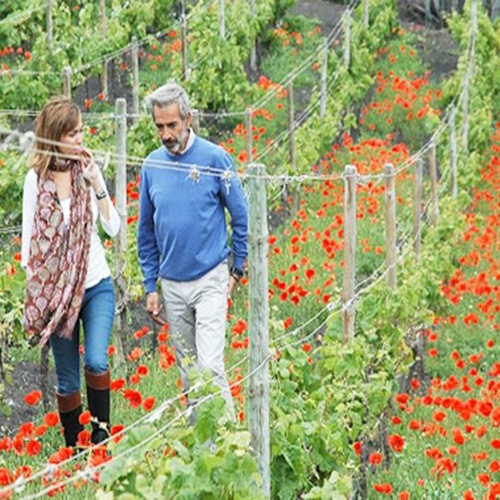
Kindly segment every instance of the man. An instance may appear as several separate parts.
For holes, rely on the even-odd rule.
[[[172,339],[184,389],[188,389],[187,373],[190,367],[185,358],[190,355],[199,370],[210,370],[215,378],[214,383],[221,389],[230,417],[234,419],[234,407],[224,368],[223,354],[225,343],[227,303],[234,287],[243,275],[243,267],[247,252],[248,208],[246,198],[230,157],[222,148],[196,135],[190,127],[192,117],[188,98],[184,89],[175,83],[167,83],[148,96],[145,102],[152,114],[162,146],[147,157],[141,170],[138,237],[139,261],[143,272],[147,309],[152,315],[158,315],[160,307],[156,284],[159,277]],[[225,208],[231,216],[232,250],[228,245]],[[233,265],[228,269],[228,259],[231,253]]]

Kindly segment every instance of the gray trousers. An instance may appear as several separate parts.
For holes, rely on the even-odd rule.
[[[235,419],[234,405],[225,373],[224,362],[224,355],[228,294],[229,274],[227,262],[224,261],[199,279],[187,282],[178,282],[165,279],[160,280],[166,311],[166,315],[170,328],[170,334],[175,351],[175,355],[180,372],[184,390],[189,389],[188,372],[194,367],[201,371],[208,370],[214,375],[214,384],[221,388],[221,395],[225,398],[228,415],[231,419]]]

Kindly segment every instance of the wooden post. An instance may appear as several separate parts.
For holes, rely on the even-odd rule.
[[[115,239],[116,259],[115,270],[116,296],[118,309],[118,313],[115,319],[115,332],[114,336],[116,351],[116,358],[118,363],[123,363],[125,359],[124,353],[127,345],[127,326],[126,285],[124,277],[124,271],[126,263],[127,216],[127,201],[126,196],[127,182],[126,159],[126,136],[127,128],[126,101],[123,97],[116,100],[116,169],[115,190],[116,208],[119,215],[121,224],[119,233]]]
[[[323,119],[326,113],[327,91],[327,82],[328,60],[328,44],[327,37],[323,37],[323,55],[321,79],[320,107],[320,117]]]
[[[132,122],[135,123],[139,120],[139,84],[140,86],[139,77],[139,54],[137,37],[133,35],[132,40],[132,47],[131,51],[132,63],[132,77],[133,81],[132,90]]]
[[[429,172],[431,188],[431,198],[432,202],[431,204],[430,223],[435,226],[437,224],[439,217],[439,204],[438,185],[437,164],[436,145],[433,141],[429,153]]]
[[[72,74],[71,68],[67,66],[67,67],[64,68],[62,76],[63,80],[63,94],[66,98],[71,99],[71,72]]]
[[[252,119],[252,108],[248,106],[245,112],[245,117],[246,139],[247,161],[247,165],[253,161],[253,142]]]
[[[450,144],[451,152],[450,150],[451,173],[451,194],[453,198],[456,198],[458,194],[458,157],[457,153],[456,126],[456,109],[454,105],[452,105],[450,113]]]
[[[295,173],[297,165],[296,154],[295,129],[294,104],[294,100],[293,79],[288,83],[287,90],[288,97],[289,119],[289,150],[291,171]]]
[[[196,134],[200,133],[199,132],[200,126],[200,115],[199,110],[195,109],[191,110],[192,119],[191,123],[191,127]]]
[[[100,20],[101,34],[103,38],[106,38],[107,34],[107,21],[106,4],[106,0],[100,0]]]
[[[351,15],[345,15],[344,22],[344,64],[347,69],[350,65],[350,41]]]
[[[474,51],[473,50],[468,54],[469,59],[465,76],[464,90],[462,96],[462,121],[461,142],[462,150],[465,154],[468,150],[469,122],[469,90],[471,87],[474,70]],[[472,37],[477,37],[478,20],[477,22],[477,0],[472,0],[471,10]]]
[[[474,34],[477,35],[478,31],[478,1],[476,0],[472,0],[471,11],[471,21]]]
[[[363,20],[363,24],[365,29],[368,29],[369,25],[369,0],[364,0],[364,7]]]
[[[53,30],[52,7],[52,0],[47,0],[46,9],[46,29],[47,33],[46,37],[49,53],[53,53]]]
[[[187,81],[188,76],[187,59],[187,22],[185,14],[183,14],[181,20],[181,28],[182,50],[182,77],[183,81]]]
[[[250,68],[253,72],[257,71],[257,38],[256,38],[253,43],[250,56]],[[251,13],[252,19],[255,19],[256,15],[256,0],[250,0]]]
[[[100,80],[102,92],[107,98],[109,98],[108,91],[108,70],[109,62],[107,58],[105,58],[102,63],[102,67],[101,71]]]
[[[221,38],[225,40],[225,0],[219,0],[219,33]]]
[[[249,255],[248,259],[249,281],[249,370],[251,375],[249,382],[249,428],[251,436],[251,446],[257,458],[259,470],[262,480],[262,490],[265,497],[270,498],[270,450],[269,407],[269,330],[268,325],[269,317],[268,294],[268,235],[265,176],[265,166],[258,164],[248,164],[249,178]]]
[[[50,404],[49,395],[52,388],[50,387],[48,373],[49,375],[49,360],[50,344],[48,341],[41,349],[40,372],[40,387],[42,394],[43,409],[46,412],[50,411]]]
[[[386,209],[385,214],[386,236],[386,262],[387,276],[386,274],[387,285],[393,290],[397,290],[397,259],[396,236],[396,198],[395,181],[394,168],[392,164],[387,164],[384,169],[385,179],[385,193]]]
[[[414,248],[416,255],[417,260],[419,259],[421,251],[421,217],[422,195],[423,184],[422,173],[422,163],[421,159],[418,159],[415,165],[415,179],[414,202],[414,227],[413,231],[414,243]]]
[[[106,0],[100,0],[100,22],[101,36],[104,41],[107,37],[107,23],[106,4]],[[105,58],[102,63],[101,80],[101,89],[105,96],[108,96],[108,60],[109,59]]]
[[[344,258],[343,291],[341,296],[343,307],[343,331],[342,340],[344,345],[350,342],[354,336],[355,306],[353,302],[355,289],[355,260],[356,238],[356,167],[352,165],[346,165],[344,173],[345,186],[344,195]]]
[[[424,4],[425,14],[425,21],[426,27],[431,21],[431,0],[425,0]]]
[[[469,120],[468,114],[469,100],[469,74],[467,73],[465,80],[464,90],[462,94],[462,120],[461,143],[462,150],[465,154],[468,150],[468,142]]]

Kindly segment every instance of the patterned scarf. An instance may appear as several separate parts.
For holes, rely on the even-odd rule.
[[[48,168],[52,171],[63,172],[65,172],[69,170],[74,166],[75,162],[75,160],[73,160],[65,158],[53,158]]]
[[[38,181],[39,192],[30,247],[30,254],[26,271],[27,283],[25,301],[24,328],[32,338],[30,343],[44,345],[54,331],[61,337],[70,339],[79,315],[84,294],[93,219],[90,201],[90,194],[82,175],[82,162],[74,160],[71,170],[71,204],[69,225],[65,227],[62,209],[57,196],[55,181],[49,177]]]

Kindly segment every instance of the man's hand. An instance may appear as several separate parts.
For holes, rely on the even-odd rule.
[[[232,297],[232,293],[234,288],[238,282],[233,276],[230,276],[229,281],[228,293],[228,297],[231,301]]]
[[[146,308],[149,313],[155,316],[159,315],[160,307],[159,309],[158,293],[156,292],[151,292],[146,295]]]

